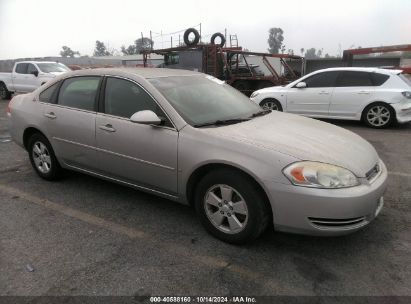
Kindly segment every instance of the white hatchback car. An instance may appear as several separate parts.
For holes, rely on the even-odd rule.
[[[278,110],[318,118],[357,120],[362,120],[369,126],[375,128],[384,128],[395,122],[402,123],[411,122],[411,80],[402,74],[400,70],[390,70],[374,68],[348,68],[334,68],[319,70],[309,74],[283,87],[279,86],[266,88],[254,92],[250,99],[265,109]]]

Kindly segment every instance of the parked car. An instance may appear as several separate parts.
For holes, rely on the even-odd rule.
[[[269,109],[299,114],[311,117],[333,119],[360,120],[369,126],[375,128],[384,128],[390,126],[393,122],[404,123],[411,121],[411,81],[405,75],[401,74],[401,70],[389,70],[373,68],[332,68],[317,71],[309,74],[283,87],[271,87],[256,91],[251,96],[251,100],[260,105],[265,109]]]
[[[24,62],[16,62],[11,73],[0,73],[0,99],[9,99],[13,93],[25,93],[33,91],[51,79],[70,70],[68,67],[63,64],[54,62],[23,61]]]
[[[238,91],[212,76],[190,71],[165,69],[103,69],[74,71],[57,77],[32,93],[14,97],[8,104],[12,136],[15,142],[27,150],[33,168],[40,177],[49,180],[57,179],[63,168],[82,172],[138,189],[176,201],[194,206],[205,228],[216,237],[231,243],[242,243],[257,238],[272,221],[276,230],[318,235],[339,235],[356,231],[370,223],[379,213],[383,205],[383,196],[386,186],[387,170],[373,146],[359,136],[339,127],[297,115],[263,110]]]

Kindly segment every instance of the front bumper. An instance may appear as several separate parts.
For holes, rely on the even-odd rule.
[[[364,180],[361,185],[355,187],[342,189],[322,189],[302,187],[271,182],[266,185],[268,190],[273,211],[274,226],[276,230],[296,233],[323,236],[333,236],[347,234],[358,230],[366,226],[378,215],[382,208],[383,204],[383,195],[386,189],[387,173],[387,169],[381,161],[381,173],[371,182]]]
[[[411,102],[407,102],[409,103],[401,103],[391,104],[391,105],[394,109],[396,113],[396,118],[398,123],[406,123],[411,121]]]

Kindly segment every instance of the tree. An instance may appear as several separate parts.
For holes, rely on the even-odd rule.
[[[60,55],[63,57],[69,57],[73,58],[75,55],[79,55],[81,54],[77,51],[73,51],[70,47],[66,46],[62,46],[62,51],[60,51]]]
[[[124,55],[130,55],[137,54],[136,50],[136,46],[135,45],[131,45],[126,48],[123,44],[123,46],[121,46],[121,51],[123,54]]]
[[[144,37],[142,38],[140,38],[135,41],[136,49],[136,50],[139,54],[140,52],[145,50],[149,50],[153,48],[154,43],[150,38]]]
[[[108,51],[104,43],[98,40],[97,39],[96,44],[94,51],[94,56],[111,56],[113,55],[112,52]]]
[[[121,48],[121,52],[125,55],[129,55],[138,54],[145,50],[149,50],[153,48],[154,44],[154,43],[150,38],[144,37],[136,40],[135,40],[133,45],[129,45],[127,48],[123,45]]]
[[[287,54],[290,55],[294,55],[294,50],[292,49],[288,49]]]
[[[302,57],[304,54],[305,49],[303,48],[300,49],[300,50]]]
[[[269,46],[268,52],[272,54],[278,54],[280,50],[284,40],[283,33],[284,33],[282,29],[280,28],[270,28],[269,31],[269,37],[267,41]]]
[[[304,58],[305,57],[307,59],[313,59],[318,58],[317,52],[315,48],[311,48],[306,50]]]

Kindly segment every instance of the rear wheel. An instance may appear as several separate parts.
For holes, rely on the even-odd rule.
[[[364,110],[363,115],[363,120],[369,127],[376,128],[385,128],[391,125],[395,120],[395,113],[393,109],[388,105],[384,103],[375,103],[370,105]]]
[[[271,99],[266,99],[261,102],[260,105],[264,110],[280,111],[281,112],[283,111],[282,107],[280,103],[280,102],[275,99],[269,98]]]
[[[214,236],[226,242],[238,244],[249,242],[257,238],[266,228],[271,218],[271,210],[268,206],[265,197],[256,186],[254,182],[247,177],[232,170],[222,169],[209,173],[201,180],[196,188],[195,201],[196,210],[204,227]]]
[[[0,99],[5,100],[7,100],[11,98],[11,92],[9,92],[5,84],[4,83],[0,83]]]
[[[36,133],[31,136],[28,142],[28,147],[29,157],[32,165],[37,174],[41,177],[47,180],[55,180],[61,177],[62,170],[56,158],[53,150],[49,142],[42,134]]]

